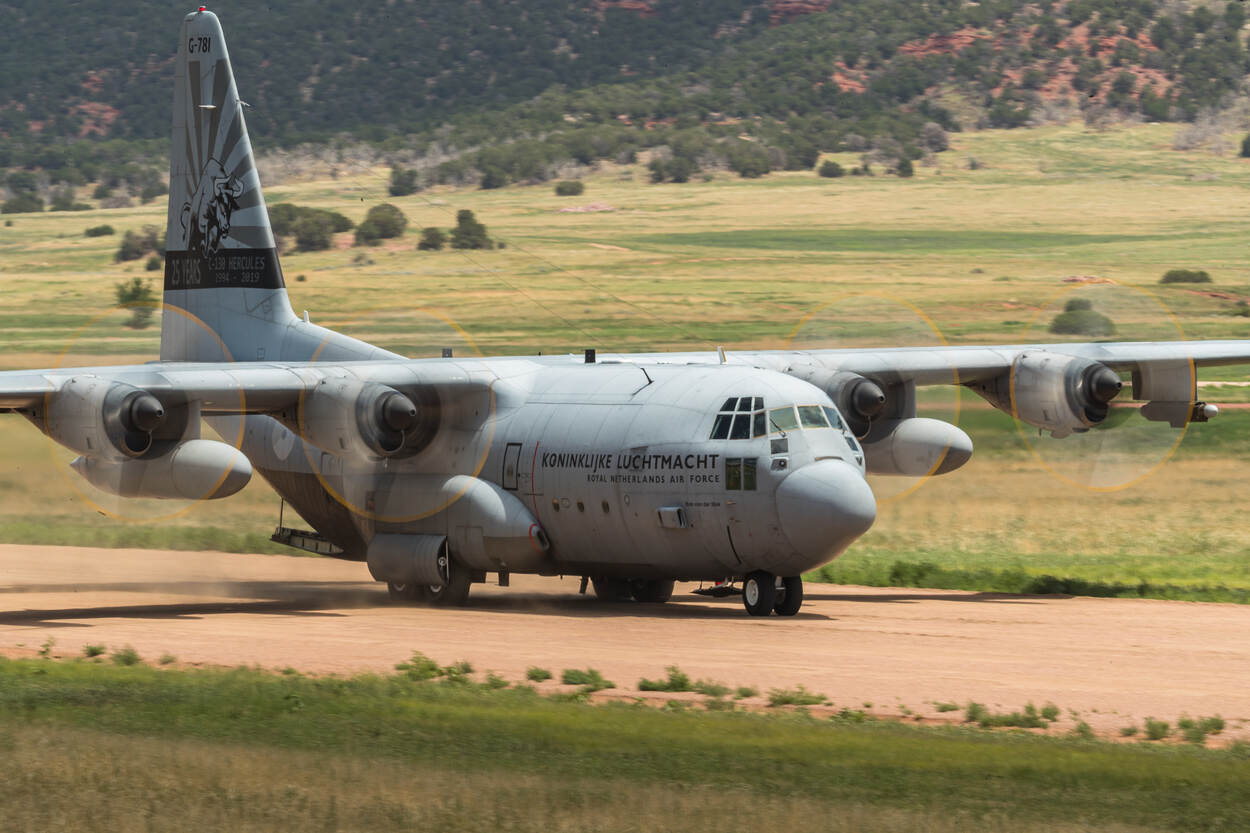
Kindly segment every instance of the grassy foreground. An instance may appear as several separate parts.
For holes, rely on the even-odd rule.
[[[1250,762],[1234,753],[1175,747],[1158,748],[957,729],[925,729],[894,724],[820,721],[802,714],[775,716],[587,704],[544,698],[527,689],[492,690],[469,683],[418,683],[401,676],[313,679],[244,669],[183,671],[39,660],[0,661],[0,813],[8,829],[150,830],[157,829],[518,830],[757,830],[762,819],[778,830],[1238,830],[1250,816]]]

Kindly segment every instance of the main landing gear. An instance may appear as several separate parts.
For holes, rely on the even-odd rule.
[[[442,585],[431,585],[401,582],[387,582],[388,595],[391,600],[397,602],[416,603],[442,607],[462,606],[467,602],[473,577],[471,572],[452,558],[447,565],[448,581]]]
[[[798,576],[781,577],[762,571],[757,571],[746,576],[743,587],[743,599],[746,610],[751,616],[766,616],[773,612],[782,616],[793,616],[798,612],[802,604],[803,596],[802,578]]]

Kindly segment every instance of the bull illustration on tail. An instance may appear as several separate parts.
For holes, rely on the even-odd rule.
[[[181,223],[188,251],[198,251],[206,258],[217,253],[223,240],[229,235],[231,216],[234,210],[238,208],[238,198],[243,194],[244,184],[238,179],[228,174],[218,160],[210,158],[205,165],[196,188],[188,201],[183,204],[181,214]]]

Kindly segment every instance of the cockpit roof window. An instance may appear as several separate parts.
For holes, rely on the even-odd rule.
[[[797,408],[802,426],[805,428],[828,428],[830,425],[820,405],[800,405]]]
[[[765,436],[768,432],[768,422],[764,407],[764,398],[759,396],[727,397],[715,419],[710,436],[712,440],[735,439],[748,439]]]

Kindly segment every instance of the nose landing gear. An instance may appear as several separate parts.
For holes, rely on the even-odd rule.
[[[757,571],[746,576],[743,587],[743,599],[746,610],[751,616],[766,616],[774,612],[778,615],[787,616],[795,615],[801,607],[803,598],[803,588],[801,576],[779,577],[763,571]]]

